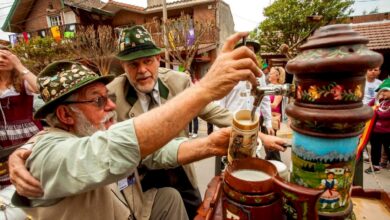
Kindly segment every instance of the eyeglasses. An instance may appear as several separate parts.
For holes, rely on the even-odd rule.
[[[107,104],[109,97],[105,96],[100,96],[91,100],[79,101],[65,101],[61,103],[64,104],[79,104],[92,103],[96,105],[99,109],[103,109]]]

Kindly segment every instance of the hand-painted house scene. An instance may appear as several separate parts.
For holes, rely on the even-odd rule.
[[[121,219],[272,220],[343,220],[390,219],[390,2],[386,0],[333,0],[321,1],[299,0],[246,1],[218,0],[2,0],[0,7],[0,219],[24,220],[29,219]]]

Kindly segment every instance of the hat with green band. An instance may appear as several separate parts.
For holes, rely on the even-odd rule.
[[[137,25],[132,27],[128,28],[122,30],[119,37],[118,48],[119,53],[115,56],[120,60],[125,61],[131,61],[140,58],[152,56],[160,54],[161,49],[156,46],[149,32],[142,26]]]
[[[384,80],[375,91],[377,92],[381,90],[390,90],[390,78],[388,78]]]
[[[257,40],[247,39],[246,42],[246,46],[250,45],[253,46],[254,49],[254,53],[258,53],[260,49],[260,45],[258,41]],[[243,46],[243,41],[241,41],[235,45],[235,48],[239,48],[237,47]]]
[[[59,61],[53,63],[49,65],[41,72],[39,74],[37,78],[37,82],[39,86],[40,93],[42,98],[45,103],[34,115],[34,118],[38,119],[42,119],[49,113],[54,112],[55,107],[58,105],[77,90],[85,86],[95,82],[104,82],[102,83],[107,84],[115,77],[111,75],[105,76],[99,75],[80,63],[67,61]]]

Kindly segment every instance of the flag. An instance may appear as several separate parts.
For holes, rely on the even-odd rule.
[[[29,39],[29,36],[27,32],[23,32],[22,34],[23,34],[24,41],[27,43]]]
[[[375,125],[376,119],[377,116],[376,111],[378,108],[378,107],[379,106],[375,105],[372,107],[374,112],[373,116],[370,120],[366,122],[364,130],[360,137],[357,149],[357,152],[356,161],[358,161],[361,155],[363,150],[367,144],[369,140],[372,130]]]
[[[51,32],[54,39],[58,42],[61,40],[61,35],[60,31],[59,26],[54,26],[52,27],[51,28]]]

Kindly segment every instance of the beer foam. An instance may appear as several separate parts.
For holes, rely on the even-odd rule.
[[[242,125],[251,125],[255,123],[255,122],[249,119],[250,120],[243,119],[239,119],[241,120],[237,120],[238,123]]]
[[[240,169],[242,170],[238,170],[231,173],[231,175],[239,179],[247,181],[262,181],[267,180],[271,178],[267,173],[261,171],[249,169]]]

